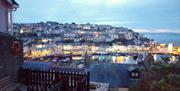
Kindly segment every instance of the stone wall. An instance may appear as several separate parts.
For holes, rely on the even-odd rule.
[[[8,34],[0,32],[0,79],[5,76],[8,75],[9,75],[15,80],[17,80],[18,70],[20,65],[21,66],[23,63],[23,49],[22,42],[14,37]],[[15,56],[12,52],[12,46],[14,41],[16,41],[20,43],[20,50]]]

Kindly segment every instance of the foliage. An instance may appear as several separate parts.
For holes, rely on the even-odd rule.
[[[169,64],[164,62],[162,63],[154,63],[149,66],[148,71],[147,69],[145,73],[144,71],[144,77],[140,80],[139,81],[135,86],[128,90],[133,91],[180,91],[180,64],[176,63],[178,64]]]
[[[97,60],[89,59],[88,58],[87,62],[92,63],[96,61]]]
[[[170,57],[161,57],[162,60],[167,63],[170,61]]]
[[[96,89],[96,85],[94,84],[90,84],[89,87],[91,89]]]

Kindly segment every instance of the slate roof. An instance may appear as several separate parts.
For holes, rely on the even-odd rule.
[[[123,64],[95,64],[91,66],[90,71],[90,81],[96,82],[109,83],[110,85],[110,87],[123,87],[127,88],[135,83],[138,80],[134,80],[130,79],[129,75],[128,71],[129,73],[128,69],[131,67],[137,67],[135,68],[139,67],[139,65]]]
[[[67,72],[65,71],[72,72],[79,72],[84,73],[82,72],[87,72],[85,69],[73,68],[57,67],[52,67],[53,63],[49,62],[41,62],[37,61],[39,62],[33,61],[25,61],[22,67],[25,68],[32,70],[37,70],[35,69],[40,70],[46,70],[57,69],[59,71],[63,71]]]

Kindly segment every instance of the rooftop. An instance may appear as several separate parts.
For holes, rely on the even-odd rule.
[[[14,0],[6,0],[7,3],[10,4],[13,9],[15,8],[15,9],[19,7],[19,4]]]
[[[139,65],[123,64],[94,64],[90,69],[90,81],[97,82],[105,83],[109,83],[110,87],[126,87],[124,88],[131,86],[134,82],[135,84],[136,80],[132,80],[129,76],[128,69],[132,67],[136,67],[135,68],[139,67]]]

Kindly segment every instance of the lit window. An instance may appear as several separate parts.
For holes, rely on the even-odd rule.
[[[135,75],[135,73],[133,71],[131,75],[133,78]]]
[[[136,72],[136,75],[134,76],[138,77],[139,75],[140,74]]]
[[[130,78],[136,79],[140,78],[140,73],[136,71],[130,71]]]

